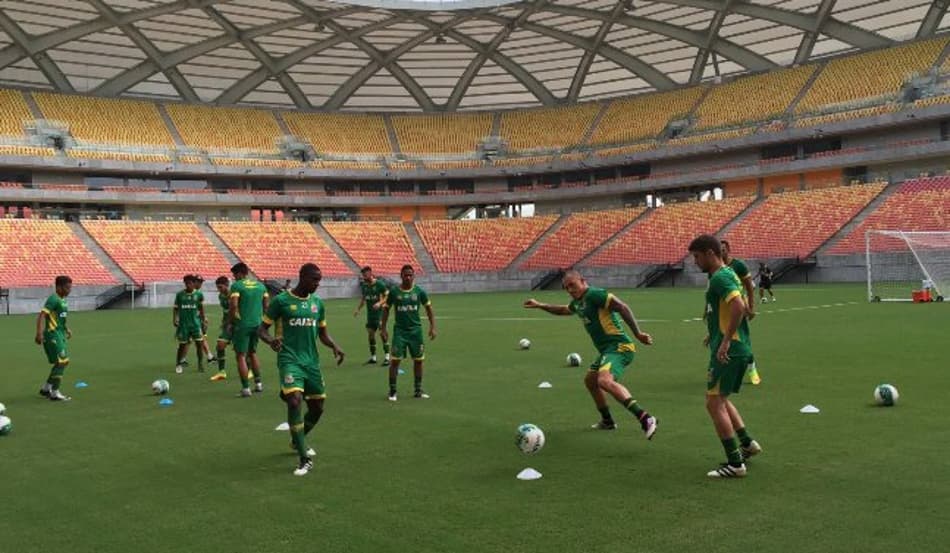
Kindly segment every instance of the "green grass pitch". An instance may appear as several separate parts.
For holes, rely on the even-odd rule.
[[[575,350],[589,363],[593,348],[578,321],[520,308],[528,293],[447,295],[433,297],[441,335],[428,346],[426,387],[432,400],[411,400],[411,370],[400,378],[400,402],[387,403],[385,369],[362,364],[368,355],[362,318],[351,317],[355,301],[328,301],[328,328],[348,354],[345,366],[325,369],[329,395],[326,415],[309,440],[318,451],[315,471],[302,479],[291,475],[295,462],[287,433],[273,430],[284,418],[272,352],[263,352],[266,390],[262,398],[236,400],[235,364],[229,350],[229,382],[213,383],[196,371],[193,350],[187,374],[173,375],[174,346],[169,310],[78,312],[70,315],[72,363],[63,388],[74,400],[61,405],[42,400],[36,393],[48,370],[41,348],[32,343],[35,316],[0,317],[3,352],[0,397],[15,425],[11,435],[0,438],[0,549],[3,553],[173,551],[215,552],[366,551],[463,552],[573,551],[720,552],[946,551],[950,506],[949,309],[946,305],[868,304],[861,286],[776,286],[779,303],[763,305],[753,325],[754,346],[764,384],[744,387],[736,402],[765,452],[750,462],[748,479],[710,482],[704,474],[724,458],[703,406],[707,352],[701,347],[704,327],[693,319],[703,310],[701,289],[620,290],[657,344],[641,350],[623,381],[661,423],[656,439],[647,443],[631,416],[612,403],[620,429],[614,433],[588,429],[599,418],[581,382],[585,368],[567,368],[564,357]],[[525,457],[513,445],[516,425],[533,422],[545,430],[548,444],[537,456]],[[890,381],[901,390],[900,404],[890,409],[871,406],[874,386]],[[174,407],[160,408],[149,383],[160,376],[171,381]],[[529,465],[545,474],[540,481],[518,482],[515,474]],[[566,303],[562,292],[543,292],[540,300]],[[798,413],[808,402],[822,409],[818,416]],[[517,350],[521,336],[533,340],[530,351]],[[76,380],[88,381],[89,388],[75,389]],[[211,311],[213,336],[219,312]],[[553,389],[536,388],[545,379]]]

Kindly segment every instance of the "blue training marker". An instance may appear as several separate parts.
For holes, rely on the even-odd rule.
[[[75,383],[75,387],[78,388],[84,388],[88,387],[88,383],[84,381],[78,381]]]
[[[167,398],[162,398],[159,402],[160,407],[161,406],[170,406],[174,404],[174,401],[170,398],[165,397]]]
[[[405,374],[405,372],[402,368],[398,369],[398,374],[401,375]]]

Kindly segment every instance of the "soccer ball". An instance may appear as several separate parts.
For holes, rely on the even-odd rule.
[[[5,416],[0,416],[0,436],[9,434],[13,428],[11,419]]]
[[[530,455],[536,453],[542,449],[545,443],[545,436],[542,430],[534,424],[522,424],[517,428],[516,444],[522,453]]]
[[[0,403],[0,416],[4,415],[6,411],[6,408],[4,404],[2,403]]]
[[[897,388],[890,384],[881,384],[876,387],[873,394],[874,398],[876,404],[884,406],[892,406],[896,404],[899,398],[899,394]]]
[[[158,395],[162,395],[167,393],[170,389],[170,385],[168,381],[163,379],[159,379],[152,383],[151,388],[154,394]]]
[[[523,338],[519,341],[519,345],[521,349],[525,350],[529,349],[531,344],[530,340],[526,339],[527,338]]]
[[[582,362],[581,356],[577,353],[570,353],[566,359],[568,365],[572,367],[579,367]]]

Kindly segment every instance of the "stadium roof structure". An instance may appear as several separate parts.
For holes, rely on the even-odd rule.
[[[262,105],[302,109],[429,112],[558,105],[667,89],[742,72],[760,72],[849,51],[877,48],[932,35],[950,26],[946,0],[405,0],[80,0],[5,0],[0,3],[0,84],[106,96],[140,96],[197,103]]]

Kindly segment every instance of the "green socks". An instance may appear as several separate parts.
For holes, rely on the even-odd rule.
[[[752,437],[748,434],[747,430],[743,427],[744,428],[737,429],[736,432],[739,441],[743,447],[748,447],[751,443],[753,441]]]
[[[645,412],[644,410],[640,408],[636,400],[631,397],[623,402],[624,407],[639,419],[640,419]]]
[[[602,418],[602,421],[612,423],[614,422],[611,415],[609,407],[605,406],[603,407],[598,407],[598,410]]]
[[[742,464],[743,460],[741,452],[739,448],[739,442],[735,435],[721,440],[723,446],[727,457],[728,463],[732,466],[738,466]]]
[[[300,406],[292,407],[288,405],[288,420],[292,442],[300,458],[303,459],[308,458],[307,453],[307,448],[305,442],[305,427]]]
[[[240,381],[241,379],[241,384],[243,389],[248,389],[250,384],[249,383],[249,378],[241,376]]]
[[[309,409],[304,418],[304,433],[305,435],[309,434],[311,430],[315,427],[321,417],[323,413],[322,409],[318,411],[310,410]]]
[[[216,352],[217,361],[218,367],[219,372],[225,372],[225,351],[223,348],[219,348]]]
[[[390,347],[388,342],[384,342],[383,345],[383,350],[385,354],[389,354],[390,352]]]
[[[369,342],[369,346],[370,352],[372,356],[375,356],[377,351],[376,343],[375,339],[370,339]]]
[[[61,382],[65,369],[65,367],[57,364],[52,367],[49,376],[47,380],[47,384],[49,384],[52,390],[59,390]]]

